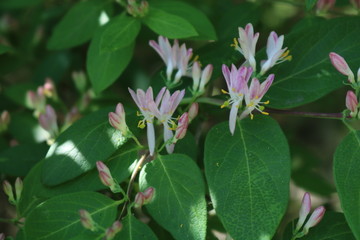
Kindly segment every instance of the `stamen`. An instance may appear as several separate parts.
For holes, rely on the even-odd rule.
[[[253,120],[254,116],[251,112],[250,115],[251,120]]]
[[[142,115],[138,110],[136,113],[137,116],[142,116]]]
[[[270,101],[268,100],[262,103],[266,105],[270,103]]]
[[[228,106],[229,105],[229,101],[225,101],[223,104],[222,106],[221,104],[221,108],[224,108]]]
[[[142,129],[145,128],[145,121],[144,120],[140,120],[138,123],[138,126],[136,126]]]
[[[262,111],[261,113],[264,115],[269,115],[269,113],[267,112]]]
[[[228,92],[226,90],[222,89],[221,88],[221,92],[224,94],[228,94]]]
[[[235,48],[235,50],[238,46],[238,42],[236,38],[233,38],[233,44],[230,44],[230,46]]]

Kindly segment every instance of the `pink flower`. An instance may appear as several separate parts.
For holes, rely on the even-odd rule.
[[[348,77],[348,81],[351,83],[355,83],[355,80],[354,75],[344,58],[334,52],[331,52],[329,55],[332,65],[342,74]]]
[[[36,115],[37,115],[44,111],[45,109],[46,100],[43,88],[41,87],[39,87],[36,92],[30,90],[27,92],[26,99],[27,105],[32,109],[36,110]]]
[[[192,91],[194,92],[203,93],[205,90],[205,86],[209,81],[211,77],[213,69],[213,65],[209,64],[205,67],[203,71],[201,70],[200,63],[197,61],[195,61],[192,67],[193,89],[192,87]]]
[[[151,111],[150,107],[150,103],[154,103],[156,107],[158,107],[166,89],[165,87],[161,89],[156,98],[154,102],[153,91],[151,87],[149,87],[146,92],[146,94],[143,90],[139,89],[138,89],[136,94],[132,89],[129,88],[129,91],[133,99],[138,107],[139,107],[141,114],[144,118],[143,120],[139,121],[138,127],[143,128],[147,125],[147,136],[150,154],[152,156],[153,156],[155,149],[155,134],[154,130],[153,121],[155,114],[155,113]]]
[[[310,194],[306,192],[303,197],[302,203],[301,206],[299,213],[299,218],[296,227],[296,231],[300,230],[304,223],[307,217],[311,210],[311,201]]]
[[[47,77],[43,86],[44,95],[50,98],[52,97],[56,98],[57,97],[56,88],[54,83],[52,79],[48,78]]]
[[[46,105],[45,112],[46,113],[41,113],[39,117],[39,122],[42,128],[49,132],[50,136],[53,138],[55,138],[58,133],[57,116],[55,111],[52,107],[51,105]]]
[[[261,62],[261,73],[259,74],[263,75],[271,68],[275,65],[285,61],[288,60],[289,62],[292,58],[293,57],[289,55],[289,50],[287,50],[287,47],[282,49],[283,42],[284,40],[284,36],[282,35],[279,37],[274,31],[270,33],[270,34],[267,41],[267,46],[266,51],[268,59]]]
[[[142,192],[138,192],[135,197],[134,204],[135,202],[135,208],[139,208],[146,204],[150,203],[154,198],[155,192],[155,188],[151,187],[148,187],[147,189]]]
[[[128,132],[128,128],[125,119],[125,113],[123,105],[120,103],[118,103],[116,107],[116,108],[115,112],[110,112],[109,115],[109,121],[112,126],[116,129],[121,131],[121,133],[125,136],[127,136]]]
[[[317,10],[320,11],[326,12],[327,11],[335,5],[336,0],[318,0],[317,5]]]
[[[181,139],[185,137],[189,123],[189,117],[188,113],[185,112],[179,119],[177,128],[176,129],[175,137],[174,141],[176,142],[176,141]]]
[[[192,48],[187,49],[185,43],[180,46],[177,40],[174,41],[174,45],[171,47],[169,40],[165,37],[159,35],[158,43],[153,40],[149,41],[149,45],[158,53],[163,60],[167,68],[166,69],[167,80],[170,82],[172,79],[172,74],[175,69],[179,70],[175,75],[173,83],[175,84],[179,82],[182,76],[188,75],[187,74],[190,60],[192,56]]]
[[[259,37],[259,33],[254,34],[254,30],[252,24],[250,23],[246,25],[245,29],[239,27],[239,36],[238,40],[234,39],[234,44],[231,45],[235,47],[236,51],[237,50],[242,54],[251,67],[255,70],[256,68],[255,53],[256,49],[256,45]],[[239,42],[240,46],[238,44]]]
[[[116,179],[113,178],[109,169],[103,162],[99,161],[97,161],[96,164],[97,169],[99,173],[99,177],[102,183],[106,186],[110,188],[110,190],[114,193],[118,193],[123,191],[117,182]]]
[[[356,94],[352,91],[348,91],[346,97],[346,106],[350,111],[350,116],[354,118],[357,115],[358,111],[358,104],[359,106],[358,100]]]

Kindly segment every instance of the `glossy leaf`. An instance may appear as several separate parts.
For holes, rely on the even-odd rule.
[[[356,238],[360,238],[360,180],[360,130],[355,132],[351,132],[340,144],[337,148],[334,157],[334,174],[336,186],[339,196],[342,208],[344,212],[346,219]]]
[[[334,90],[342,86],[347,79],[332,66],[329,57],[329,52],[336,52],[345,58],[354,71],[359,67],[360,56],[356,53],[360,51],[360,42],[352,40],[358,38],[358,33],[360,30],[360,18],[356,17],[348,18],[334,19],[323,22],[316,22],[308,27],[304,27],[286,36],[284,46],[288,47],[293,58],[291,62],[283,62],[275,71],[275,80],[266,96],[270,101],[271,107],[278,108],[289,108],[299,106],[316,100]]]
[[[90,80],[94,90],[99,93],[108,87],[115,82],[118,77],[120,76],[127,66],[132,58],[134,45],[132,43],[130,46],[111,52],[101,53],[101,39],[105,28],[103,27],[97,32],[91,42],[87,55],[87,60],[86,65]]]
[[[109,123],[108,118],[108,113],[113,109],[105,109],[91,114],[77,121],[59,136],[49,150],[44,161],[42,173],[42,180],[45,185],[53,186],[63,183],[76,177],[94,168],[96,161],[104,161],[109,157],[122,145],[126,142],[126,138],[122,136],[121,132],[114,129]]]
[[[122,15],[118,17],[111,20],[106,26],[101,36],[100,45],[100,53],[112,52],[123,48],[128,46],[133,43],[140,30],[141,26],[141,22],[137,18],[129,17],[125,15]]]
[[[150,227],[136,219],[135,217],[130,214],[126,217],[126,218],[122,220],[123,228],[115,237],[114,240],[156,240],[157,238],[155,234],[152,231]]]
[[[183,38],[194,37],[198,35],[197,31],[195,29],[188,20],[173,14],[151,7],[149,10],[149,14],[143,19],[144,23],[153,31],[158,34],[172,39],[178,39]]]
[[[204,183],[199,169],[192,159],[185,155],[177,154],[173,154],[164,156],[158,155],[156,159],[149,163],[141,170],[140,177],[140,189],[143,190],[150,186],[155,187],[155,198],[146,207],[151,216],[163,227],[170,232],[175,239],[197,239],[195,240],[205,239],[206,229],[206,208]]]
[[[101,194],[94,192],[79,192],[76,193],[61,195],[48,200],[32,211],[30,215],[26,218],[25,231],[27,239],[50,240],[69,239],[77,235],[83,234],[89,230],[85,229],[80,222],[79,210],[84,209],[88,211],[96,223],[105,228],[109,227],[115,219],[116,215],[117,202]]]
[[[108,188],[102,184],[99,178],[97,169],[94,169],[82,175],[75,179],[60,185],[53,187],[45,186],[41,181],[41,174],[43,163],[39,162],[29,173],[24,180],[24,188],[19,205],[19,211],[20,215],[26,217],[32,209],[49,198],[62,194],[83,191],[96,191]],[[123,182],[126,178],[130,176],[136,164],[139,148],[138,146],[132,143],[128,143],[123,146],[115,153],[111,157],[105,161],[106,165],[111,169],[112,175],[119,183]]]
[[[221,123],[212,128],[207,136],[205,144],[205,171],[209,186],[211,199],[216,212],[225,228],[234,239],[271,239],[275,232],[285,212],[288,202],[290,175],[290,160],[288,144],[278,124],[269,117],[256,116],[254,120],[245,119],[238,122],[233,137],[230,133],[228,122]]]
[[[48,43],[48,48],[53,49],[64,49],[76,46],[86,42],[92,37],[99,25],[99,19],[100,13],[103,7],[105,2],[100,0],[89,0],[87,1],[83,1],[78,3],[69,10],[69,11],[63,18],[56,26],[52,35]]]
[[[216,32],[213,25],[207,17],[203,12],[184,2],[176,1],[163,1],[159,2],[155,2],[150,5],[154,7],[168,13],[173,14],[179,17],[186,19],[194,28],[199,35],[193,39],[202,40],[217,40]]]

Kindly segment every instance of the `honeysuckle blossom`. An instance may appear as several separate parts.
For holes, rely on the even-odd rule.
[[[97,160],[96,165],[99,175],[99,177],[102,183],[106,186],[110,188],[110,189],[113,193],[117,193],[122,192],[122,191],[118,183],[115,178],[113,178],[109,169],[103,162]]]
[[[234,44],[231,45],[242,54],[251,67],[255,70],[256,70],[256,64],[255,57],[256,45],[259,37],[259,33],[254,34],[254,30],[252,24],[250,23],[246,25],[245,29],[244,29],[240,27],[238,28],[239,32],[239,37],[238,39],[234,38]]]
[[[176,125],[172,118],[172,116],[180,102],[181,101],[185,94],[185,90],[177,91],[176,91],[171,95],[168,89],[162,97],[160,109],[159,107],[158,109],[159,104],[153,101],[150,102],[148,106],[150,110],[163,125],[164,127],[164,141],[166,142],[171,139],[173,138],[173,134],[172,130],[175,130]],[[172,153],[174,149],[174,144],[166,144],[166,148],[168,153]]]
[[[357,116],[358,112],[358,104],[359,106],[358,100],[356,94],[352,91],[348,91],[346,97],[346,106],[349,111],[350,109],[350,116],[354,118],[355,117]]]
[[[302,203],[301,206],[299,213],[299,218],[296,227],[296,231],[300,230],[304,223],[307,217],[311,210],[311,201],[310,194],[306,192],[303,197]]]
[[[284,38],[283,34],[279,37],[274,31],[270,33],[270,34],[267,41],[267,45],[266,49],[267,57],[268,59],[261,62],[261,70],[260,74],[263,75],[272,67],[276,64],[289,60],[289,62],[292,58],[292,57],[286,47],[282,49]]]
[[[153,91],[151,87],[149,87],[146,92],[146,94],[143,90],[139,89],[138,89],[136,93],[131,89],[129,87],[129,91],[132,97],[136,104],[139,108],[141,113],[140,115],[144,117],[144,119],[139,121],[138,126],[138,127],[143,128],[147,125],[147,136],[150,154],[152,156],[153,156],[155,149],[155,134],[154,130],[153,121],[155,115],[150,109],[150,103],[154,103],[156,107],[158,107],[166,89],[165,87],[161,89],[156,98],[154,102]]]
[[[192,90],[195,94],[196,92],[200,93],[203,93],[205,90],[205,86],[209,81],[211,77],[213,69],[213,65],[212,64],[208,64],[202,71],[201,69],[200,64],[197,60],[193,63],[192,70],[193,86]]]
[[[317,4],[316,6],[318,11],[322,12],[326,12],[327,11],[335,5],[336,0],[318,0]]]
[[[307,234],[310,228],[313,227],[319,223],[323,217],[325,213],[326,210],[323,206],[319,206],[321,207],[316,208],[311,215],[309,219],[306,223],[304,227],[304,234]]]
[[[45,82],[43,86],[43,89],[44,95],[50,98],[54,98],[55,99],[57,98],[57,94],[55,85],[52,79],[48,78],[47,79],[46,77]]]
[[[138,192],[135,197],[134,204],[135,202],[135,207],[138,208],[142,207],[144,205],[149,203],[153,200],[155,192],[155,188],[151,187],[148,187],[147,189],[142,192]]]
[[[347,63],[343,57],[334,52],[331,52],[329,55],[332,65],[342,74],[348,77],[348,81],[351,83],[355,83],[355,79],[354,74],[351,70]],[[358,71],[358,75],[359,77],[359,73]],[[360,69],[359,70],[360,72]]]
[[[159,36],[158,43],[156,41],[152,40],[149,41],[149,45],[158,53],[164,62],[166,66],[166,71],[167,81],[171,82],[172,78],[172,74],[174,70],[178,70],[175,75],[173,82],[173,84],[177,84],[180,81],[181,77],[187,75],[188,70],[189,66],[189,62],[193,54],[191,48],[187,49],[185,43],[180,46],[177,40],[174,40],[173,46],[171,46],[169,40],[163,36]]]
[[[256,109],[256,110],[265,115],[268,115],[268,113],[263,111],[264,110],[264,106],[259,105],[262,104],[268,104],[269,102],[270,101],[262,102],[261,101],[262,97],[263,97],[270,87],[274,79],[274,74],[270,74],[264,82],[260,84],[259,80],[255,78],[253,78],[249,88],[246,93],[245,97],[246,107],[245,109],[240,116],[240,120],[246,117],[249,113],[252,120],[253,116],[252,111]]]
[[[118,103],[116,107],[116,108],[115,112],[111,112],[107,115],[109,115],[109,121],[112,126],[116,129],[120,130],[123,135],[126,136],[127,136],[129,130],[127,124],[126,124],[124,107],[123,106],[121,103]]]
[[[39,117],[39,122],[42,128],[46,130],[50,135],[53,138],[55,138],[59,131],[57,121],[57,116],[55,111],[51,105],[46,105],[45,112],[46,113],[41,113]]]
[[[227,84],[228,92],[223,90],[222,89],[223,93],[229,94],[230,98],[229,100],[225,101],[221,108],[225,107],[232,104],[231,108],[229,120],[229,125],[230,131],[233,135],[235,128],[237,115],[238,113],[238,109],[242,106],[242,102],[246,93],[247,85],[250,78],[253,72],[253,68],[243,66],[238,69],[233,65],[231,66],[231,70],[225,65],[222,66],[222,71]]]

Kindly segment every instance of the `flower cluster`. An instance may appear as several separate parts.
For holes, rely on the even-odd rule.
[[[135,197],[134,204],[135,207],[137,208],[141,208],[142,206],[147,204],[151,202],[154,198],[155,192],[155,188],[151,187],[149,187],[142,192],[138,192]]]
[[[252,67],[253,71],[256,71],[256,62],[255,57],[256,45],[259,37],[259,33],[254,33],[253,25],[250,23],[246,25],[245,29],[240,27],[239,28],[239,39],[234,38],[234,43],[230,46],[232,46],[243,55],[246,61],[244,65]],[[260,75],[264,75],[267,71],[275,65],[281,63],[285,61],[290,61],[292,58],[287,47],[282,48],[284,40],[284,35],[278,36],[275,32],[271,32],[268,38],[267,43],[266,51],[267,55],[267,59],[261,61],[261,68]]]
[[[347,63],[344,58],[336,53],[332,52],[329,55],[332,65],[342,74],[346,76],[347,76],[348,81],[353,89],[355,90],[355,92],[351,90],[347,92],[346,99],[346,106],[348,110],[345,114],[346,116],[350,114],[350,117],[360,119],[359,110],[359,105],[358,96],[360,88],[360,67],[358,70],[357,74],[357,78],[355,81],[355,76],[354,74]]]

